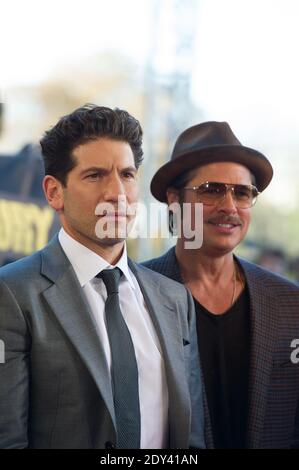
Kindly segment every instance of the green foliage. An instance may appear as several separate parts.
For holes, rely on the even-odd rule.
[[[248,233],[245,239],[238,248],[237,253],[242,256],[246,257],[253,260],[259,252],[266,248],[278,248],[283,251],[288,258],[299,257],[299,203],[295,208],[289,209],[286,207],[278,207],[265,202],[260,202],[253,208],[252,215],[252,222]]]

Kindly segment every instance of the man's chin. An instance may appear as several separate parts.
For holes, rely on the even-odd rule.
[[[99,240],[103,241],[107,241],[108,244],[112,245],[121,241],[127,238],[129,229],[129,226],[126,221],[116,223],[113,221],[109,222],[109,223],[104,220],[106,219],[100,219],[97,223],[95,227],[95,235]]]
[[[103,237],[105,238],[97,238],[97,242],[102,245],[107,246],[113,246],[123,242],[126,240],[126,237],[113,238],[107,237]]]

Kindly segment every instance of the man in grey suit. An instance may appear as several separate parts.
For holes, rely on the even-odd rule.
[[[250,223],[252,208],[258,196],[270,183],[273,171],[270,163],[266,157],[256,150],[243,146],[236,137],[227,123],[211,121],[199,124],[187,129],[178,137],[170,160],[155,173],[151,185],[152,194],[161,202],[168,202],[171,212],[170,221],[182,229],[176,245],[160,257],[143,263],[148,267],[186,285],[190,290],[194,299],[205,395],[206,443],[209,448],[299,448],[299,364],[297,348],[299,344],[299,288],[289,281],[236,256],[234,250],[246,235]],[[196,217],[200,216],[203,236],[202,244],[198,246],[184,232],[184,214],[176,209],[175,202],[180,208],[185,204],[191,206],[191,221],[194,229]]]
[[[198,362],[194,307],[191,296],[183,286],[128,260],[125,241],[128,226],[134,216],[132,209],[138,197],[137,171],[142,159],[142,132],[139,122],[125,111],[90,105],[86,105],[61,119],[40,141],[45,165],[44,191],[49,204],[59,214],[62,228],[57,236],[40,252],[4,267],[0,272],[0,338],[5,347],[5,359],[0,365],[0,448],[173,448],[204,447],[201,381]]]

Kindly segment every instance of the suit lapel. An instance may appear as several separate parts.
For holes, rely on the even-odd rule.
[[[159,261],[159,271],[168,277],[182,284],[184,284],[181,274],[180,269],[175,253],[175,245],[164,255],[158,259]],[[214,448],[214,443],[212,426],[210,414],[208,404],[205,386],[205,382],[203,373],[203,369],[201,366],[201,376],[203,387],[203,402],[204,408],[205,430],[205,436],[206,444],[208,448]]]
[[[250,301],[251,331],[251,340],[249,388],[248,438],[248,446],[252,448],[257,448],[261,447],[267,400],[267,392],[272,368],[273,354],[275,347],[278,330],[278,314],[274,299],[270,297],[269,290],[265,288],[266,279],[263,275],[263,271],[258,269],[255,265],[239,259],[238,260],[244,270],[249,291]]]
[[[169,396],[170,441],[171,448],[179,443],[180,447],[188,446],[188,442],[182,442],[182,436],[189,436],[190,419],[185,419],[189,412],[185,404],[189,402],[188,393],[185,384],[181,379],[185,374],[185,369],[183,343],[180,333],[180,326],[178,320],[177,312],[167,305],[165,305],[165,295],[160,291],[160,287],[155,280],[153,274],[148,270],[136,264],[129,260],[129,267],[133,272],[137,279],[161,345],[166,371]]]
[[[182,284],[183,284],[183,280],[181,274],[178,262],[175,253],[175,246],[174,246],[162,257],[161,258],[161,263],[163,266],[163,274]]]
[[[76,349],[96,383],[100,391],[105,404],[111,415],[112,420],[115,426],[115,418],[110,376],[107,364],[98,333],[96,324],[87,302],[83,294],[82,289],[73,270],[60,245],[56,236],[45,249],[41,253],[42,261],[41,274],[54,283],[48,289],[43,292],[44,297],[54,314],[70,340]]]

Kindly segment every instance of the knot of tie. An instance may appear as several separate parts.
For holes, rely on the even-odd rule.
[[[117,268],[111,269],[105,269],[100,272],[96,277],[102,279],[106,287],[107,293],[108,296],[115,293],[118,293],[119,282],[122,275],[122,273],[120,269],[116,267]]]

